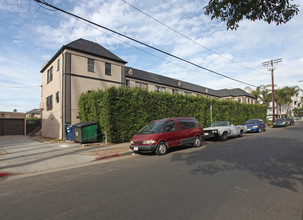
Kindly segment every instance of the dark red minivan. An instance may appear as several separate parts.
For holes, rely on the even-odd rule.
[[[203,129],[199,122],[193,117],[179,117],[177,118],[169,118],[158,120],[153,121],[148,124],[141,129],[136,135],[134,135],[131,141],[130,149],[137,153],[140,152],[154,152],[158,155],[163,155],[167,153],[168,148],[187,144],[191,144],[196,147],[200,146],[204,135]]]

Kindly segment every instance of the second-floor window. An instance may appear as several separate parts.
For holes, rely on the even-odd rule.
[[[148,88],[148,84],[140,82],[135,81],[137,82],[135,82],[135,87],[138,88],[144,89],[147,90]]]
[[[58,59],[57,62],[57,71],[59,71],[60,67],[60,59]]]
[[[53,103],[52,105],[53,100],[53,96],[51,95],[52,96],[48,96],[46,100],[46,110],[48,111],[53,109]]]
[[[59,91],[57,91],[56,94],[56,102],[59,103]]]
[[[130,87],[130,80],[126,80],[126,86],[129,87]]]
[[[52,66],[49,70],[48,68],[47,75],[47,83],[51,82],[53,79],[53,68]]]
[[[109,63],[105,63],[105,75],[111,75],[111,64]]]
[[[159,86],[155,86],[156,93],[157,92],[165,92],[166,90],[166,88],[164,87]]]
[[[94,72],[94,59],[92,59],[88,58],[88,71],[90,72]]]

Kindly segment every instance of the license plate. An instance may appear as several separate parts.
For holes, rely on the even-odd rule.
[[[134,147],[134,151],[138,151],[138,147]]]
[[[208,136],[210,134],[208,133],[204,133],[205,136]]]
[[[249,131],[252,129],[249,129],[251,128],[247,129]]]

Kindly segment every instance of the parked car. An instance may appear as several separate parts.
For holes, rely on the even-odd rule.
[[[247,132],[259,132],[266,131],[266,125],[263,121],[262,119],[251,119],[247,121],[243,124],[246,126],[247,126]]]
[[[168,149],[172,147],[188,144],[190,144],[196,147],[201,146],[202,141],[204,133],[203,129],[201,125],[195,118],[189,117],[179,117],[177,118],[169,118],[153,121],[148,124],[141,129],[131,140],[130,149],[136,153],[141,152],[154,152],[158,155],[162,155],[166,154]]]
[[[210,138],[219,139],[220,141],[224,141],[228,139],[230,137],[235,137],[237,136],[242,137],[244,132],[248,131],[247,130],[247,127],[242,125],[235,125],[237,126],[232,125],[227,121],[216,121],[218,122],[213,122],[210,127],[204,128],[204,137],[210,139]]]
[[[293,119],[291,118],[286,118],[286,119],[288,122],[290,126],[294,125],[295,123]]]
[[[277,118],[273,124],[274,127],[285,127],[289,126],[289,122],[285,119],[287,118]]]

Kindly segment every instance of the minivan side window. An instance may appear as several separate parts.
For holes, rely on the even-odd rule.
[[[177,121],[180,125],[182,129],[188,129],[192,128],[199,127],[199,123],[196,120],[192,119],[177,119]]]
[[[172,120],[170,121],[168,121],[164,127],[164,132],[168,132],[175,131],[178,129],[176,123]]]

